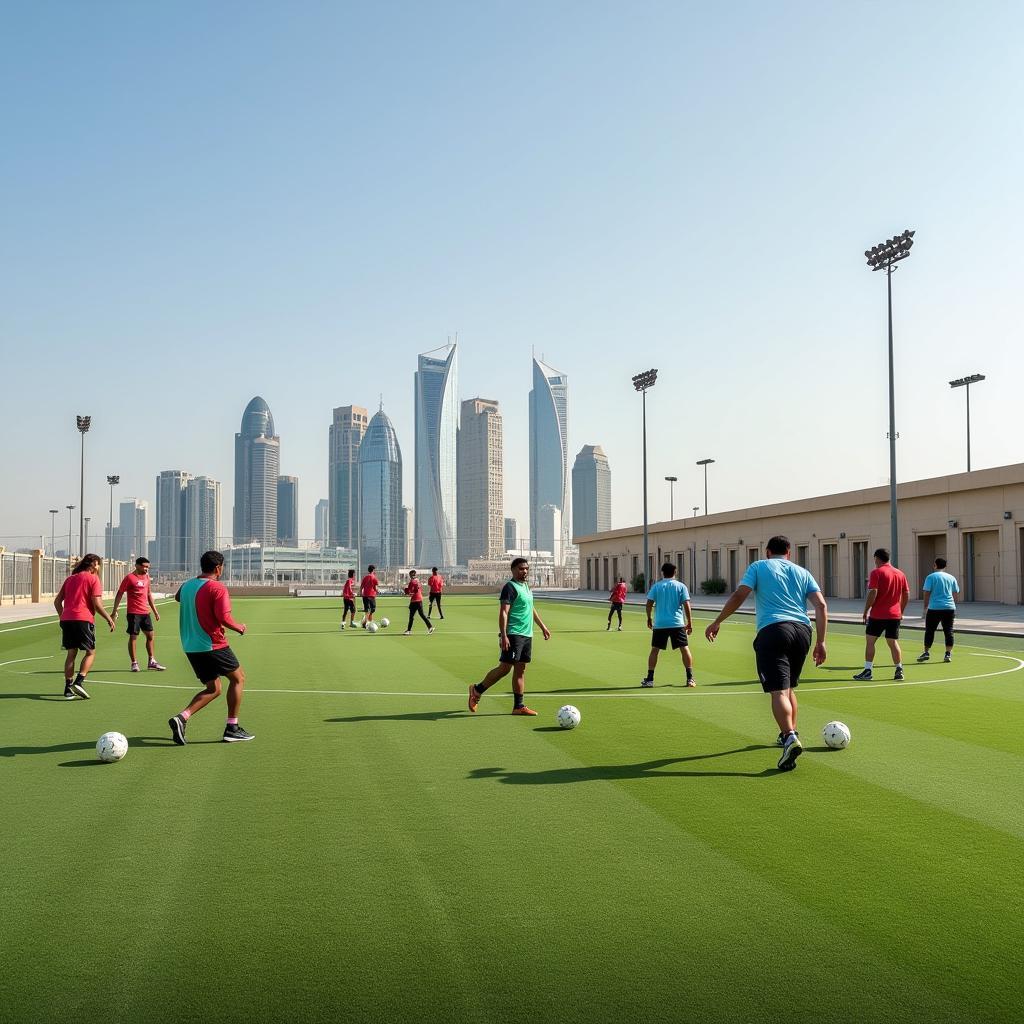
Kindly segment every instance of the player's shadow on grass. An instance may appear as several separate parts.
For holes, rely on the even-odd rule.
[[[450,718],[465,718],[469,717],[467,710],[463,709],[412,713],[413,712],[389,715],[363,715],[324,719],[328,723],[348,723],[394,721],[439,721]]]
[[[755,744],[746,747],[712,753],[675,758],[666,758],[631,764],[580,766],[545,770],[537,772],[514,771],[496,767],[473,769],[469,777],[473,779],[493,780],[512,785],[552,785],[596,781],[616,781],[645,778],[650,779],[689,777],[735,777],[764,778],[782,774],[773,766],[754,772],[732,771],[669,771],[661,770],[670,765],[700,761],[749,752],[775,748],[762,744]]]
[[[67,699],[63,695],[52,693],[0,693],[0,699],[22,699],[52,701],[64,701]]]

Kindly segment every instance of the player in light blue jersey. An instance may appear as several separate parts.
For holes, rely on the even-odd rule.
[[[652,637],[647,676],[640,682],[642,687],[653,688],[655,672],[660,652],[666,649],[670,640],[673,650],[680,650],[686,674],[686,687],[695,687],[696,683],[693,677],[693,657],[687,640],[692,630],[690,596],[687,587],[675,578],[676,566],[667,562],[661,566],[662,578],[652,586],[647,596],[646,608],[648,629],[652,630]]]
[[[951,663],[954,643],[953,623],[960,591],[959,585],[954,576],[945,571],[947,564],[946,559],[940,557],[934,560],[935,571],[928,575],[922,585],[924,601],[925,634],[924,639],[924,652],[916,659],[919,663],[928,661],[930,657],[930,648],[934,640],[937,626],[941,625],[944,633],[945,646],[944,663]]]

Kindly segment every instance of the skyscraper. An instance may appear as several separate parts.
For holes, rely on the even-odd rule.
[[[198,572],[200,555],[209,550],[217,549],[220,524],[220,482],[204,476],[197,476],[187,481],[184,493],[185,515],[185,554],[186,568]]]
[[[457,552],[457,462],[458,403],[457,374],[457,346],[453,344],[418,356],[418,367],[415,377],[415,531],[418,564],[449,566],[455,564]]]
[[[470,559],[495,559],[503,552],[503,466],[502,421],[497,401],[476,398],[462,402],[458,446],[458,473],[457,554],[459,565],[467,565]]]
[[[358,479],[359,449],[369,421],[368,411],[362,407],[346,406],[333,409],[332,423],[329,429],[329,526],[327,537],[329,546],[357,548],[359,535],[358,516]]]
[[[382,409],[370,420],[359,448],[358,487],[359,556],[363,565],[374,564],[380,568],[399,566],[404,563],[404,543],[405,533],[402,512],[402,455],[393,425]]]
[[[530,547],[535,550],[552,551],[557,559],[563,558],[569,544],[569,504],[567,448],[567,403],[568,381],[565,375],[534,357],[533,364],[533,387],[530,393],[529,408],[530,472],[529,480],[530,502]],[[543,518],[548,529],[542,529],[540,512],[547,504],[559,510],[560,536],[556,538],[548,534],[553,518],[549,515]]]
[[[188,472],[176,471],[161,471],[156,482],[155,556],[152,560],[156,569],[165,572],[179,572],[186,569],[186,555],[185,488],[191,476]]]
[[[404,563],[410,566],[415,565],[415,532],[414,509],[403,505],[402,510],[402,519],[404,526],[405,533],[404,552]]]
[[[314,521],[315,541],[323,546],[327,543],[329,535],[329,511],[330,505],[328,499],[320,499],[317,503],[314,510]]]
[[[277,543],[283,546],[298,547],[298,477],[281,475],[277,479]]]
[[[256,540],[265,547],[277,544],[277,482],[280,458],[280,439],[275,433],[273,417],[266,402],[258,395],[250,401],[243,414],[240,432],[235,434],[235,478],[233,538],[236,545]]]
[[[146,554],[147,511],[148,507],[146,503],[133,498],[121,500],[119,507],[119,525],[113,529],[112,550],[112,557],[119,560],[128,561]]]
[[[573,536],[587,536],[611,529],[611,494],[610,469],[607,457],[600,446],[585,445],[577,455],[572,472],[572,484]]]
[[[518,549],[518,524],[516,518],[506,517],[504,520],[504,551],[514,551]]]

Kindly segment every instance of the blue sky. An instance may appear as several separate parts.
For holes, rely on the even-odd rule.
[[[651,365],[662,373],[649,402],[652,519],[668,515],[667,474],[677,475],[676,512],[703,500],[699,458],[712,456],[711,507],[718,510],[884,483],[888,478],[884,279],[864,266],[863,249],[910,226],[918,245],[894,279],[900,479],[934,476],[965,468],[963,396],[946,382],[974,371],[989,375],[972,393],[974,467],[1024,461],[1015,413],[1022,370],[1019,232],[1022,220],[1021,7],[999,3],[786,4],[514,3],[43,3],[7,6],[0,45],[3,145],[0,161],[0,377],[9,442],[0,505],[0,540],[49,531],[47,508],[78,501],[77,413],[89,413],[87,513],[106,521],[106,473],[121,473],[121,493],[151,500],[158,471],[181,468],[223,481],[223,529],[230,530],[233,433],[251,396],[267,398],[282,439],[282,472],[300,476],[300,531],[311,535],[313,504],[326,494],[327,430],[334,405],[385,403],[406,457],[406,500],[412,505],[414,357],[459,332],[461,396],[498,398],[505,416],[506,514],[527,518],[527,411],[531,350],[570,376],[570,462],[583,444],[602,444],[612,464],[615,526],[640,518],[639,404],[628,379]]]

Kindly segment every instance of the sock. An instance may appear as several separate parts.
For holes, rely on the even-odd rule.
[[[896,669],[902,669],[903,667],[902,661],[895,666]]]
[[[516,709],[520,708],[524,706],[524,695],[520,694],[514,694],[514,708]]]
[[[191,712],[187,709],[178,714],[183,721],[187,722],[191,716]]]
[[[866,671],[871,671],[872,669],[873,663],[870,661],[866,661],[865,660],[864,667]]]
[[[655,674],[654,670],[648,669],[647,675],[646,677],[646,681],[653,681]]]
[[[488,688],[483,682],[474,684],[474,689],[478,696],[482,696]]]
[[[686,668],[686,679],[690,681],[693,677],[693,673],[692,669],[688,668]]]
[[[79,683],[83,683],[87,677],[83,673],[79,672],[75,677],[74,682]]]
[[[798,733],[794,730],[790,730],[784,734],[784,744],[789,743],[790,737],[797,738]]]
[[[238,717],[227,717],[227,725],[229,726],[238,724]]]

